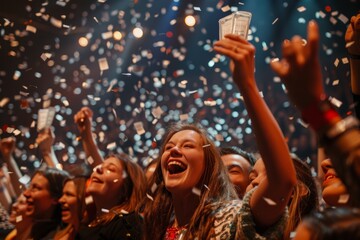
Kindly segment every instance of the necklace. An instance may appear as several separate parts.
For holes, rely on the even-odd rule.
[[[180,227],[168,227],[166,231],[165,240],[182,240],[184,237],[187,230],[187,225]]]

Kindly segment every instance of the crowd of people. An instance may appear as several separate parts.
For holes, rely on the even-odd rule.
[[[320,160],[321,192],[319,181],[305,162],[289,151],[286,141],[276,120],[259,92],[255,77],[255,48],[251,43],[237,35],[231,34],[213,44],[214,51],[231,59],[229,67],[234,81],[243,99],[252,124],[258,150],[256,154],[243,151],[240,146],[217,147],[201,125],[182,122],[170,124],[163,138],[159,156],[144,170],[125,153],[103,157],[92,134],[92,110],[86,107],[79,110],[73,117],[79,131],[79,139],[86,154],[86,163],[68,171],[63,170],[53,151],[54,136],[50,128],[43,130],[36,140],[43,158],[43,165],[26,181],[26,176],[21,173],[13,157],[15,142],[13,138],[1,139],[0,149],[4,164],[2,169],[1,216],[1,237],[8,240],[13,239],[164,239],[168,240],[199,239],[360,239],[360,147],[359,114],[342,118],[332,106],[324,91],[318,54],[319,40],[319,30],[316,22],[312,21],[308,25],[307,44],[298,36],[284,41],[282,49],[283,58],[272,61],[270,65],[286,86],[289,99],[301,111],[302,117],[316,134],[319,146],[325,150],[324,157]],[[346,34],[351,70],[351,79],[354,102],[358,104],[360,93],[360,14],[352,17]]]

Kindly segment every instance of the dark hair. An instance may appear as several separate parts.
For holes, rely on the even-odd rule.
[[[111,154],[106,158],[113,157],[118,159],[126,173],[126,177],[124,178],[124,182],[119,193],[121,196],[117,205],[110,209],[110,211],[106,214],[102,215],[100,219],[97,219],[96,225],[100,224],[102,225],[107,223],[111,221],[116,215],[121,214],[121,210],[122,211],[132,212],[137,210],[137,206],[144,197],[146,192],[146,182],[144,173],[141,167],[136,163],[125,153],[119,154]]]
[[[311,240],[327,240],[350,239],[360,239],[360,208],[339,207],[335,208],[327,209],[322,212],[316,212],[310,215],[303,219],[302,223],[311,233]]]
[[[287,239],[290,235],[290,233],[294,231],[301,220],[305,216],[318,209],[319,203],[317,186],[315,180],[315,179],[312,175],[310,167],[294,153],[291,153],[291,157],[296,171],[297,183],[294,188],[293,195],[289,202],[289,218],[286,226],[284,231],[284,235]]]
[[[254,154],[243,150],[241,148],[234,146],[230,146],[232,147],[224,147],[220,148],[220,155],[222,156],[226,155],[233,154],[239,155],[246,159],[250,164],[251,166],[255,166],[254,165],[256,161],[256,158]]]
[[[218,150],[208,136],[206,132],[200,125],[192,124],[186,124],[179,123],[171,125],[163,142],[160,152],[160,157],[165,152],[165,146],[174,134],[184,130],[192,130],[198,133],[201,137],[204,148],[205,170],[199,182],[198,186],[201,192],[199,199],[199,203],[189,223],[188,229],[185,235],[185,239],[193,239],[196,232],[200,235],[196,236],[200,239],[208,239],[211,233],[213,213],[218,204],[228,200],[237,199],[237,196],[232,184],[229,179],[226,169],[223,164]],[[144,199],[144,208],[143,212],[145,221],[144,228],[144,234],[146,239],[163,239],[167,228],[169,225],[174,213],[174,209],[172,203],[172,196],[165,186],[161,168],[161,164],[158,164],[149,184],[150,188],[148,192],[149,197]]]
[[[42,168],[36,171],[33,175],[33,177],[38,174],[46,178],[48,182],[49,192],[51,197],[57,200],[62,196],[63,183],[69,178],[69,174],[65,171],[55,168],[45,167],[47,168]],[[40,239],[45,236],[51,231],[57,228],[61,223],[61,206],[58,202],[52,214],[51,222],[44,223],[40,221],[35,223],[34,224],[31,231],[31,236],[35,239]]]

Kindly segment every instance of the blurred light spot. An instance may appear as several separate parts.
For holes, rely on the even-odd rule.
[[[133,29],[133,35],[137,38],[141,38],[143,35],[143,30],[141,28],[137,27]]]
[[[80,46],[82,47],[86,47],[88,44],[88,39],[84,37],[80,37],[78,41]]]
[[[185,17],[185,24],[190,27],[192,27],[196,24],[196,20],[194,16],[190,15],[189,15]]]

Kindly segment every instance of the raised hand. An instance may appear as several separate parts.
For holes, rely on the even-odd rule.
[[[283,58],[279,61],[272,61],[271,64],[272,69],[280,76],[287,89],[290,100],[301,110],[315,101],[318,101],[324,93],[324,89],[322,83],[322,77],[318,53],[319,37],[319,31],[318,26],[315,21],[310,21],[308,25],[307,34],[307,44],[302,40],[300,36],[295,36],[290,40],[285,40],[282,48]]]

